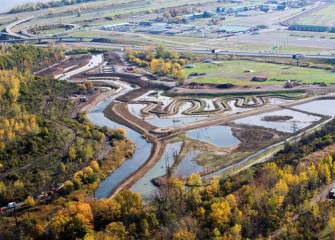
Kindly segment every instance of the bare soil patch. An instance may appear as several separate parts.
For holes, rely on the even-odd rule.
[[[78,69],[88,64],[91,59],[91,56],[87,55],[82,56],[77,58],[72,57],[70,58],[66,61],[60,63],[52,67],[48,68],[43,71],[39,72],[38,75],[43,76],[49,76],[53,77],[59,75],[60,75],[69,71],[74,71],[72,70]]]

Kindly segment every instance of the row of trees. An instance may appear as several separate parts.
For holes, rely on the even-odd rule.
[[[4,45],[0,46],[0,70],[9,70],[15,68],[21,72],[28,70],[34,70],[42,68],[47,66],[64,58],[63,52],[64,48],[60,45],[55,45],[55,43],[52,47],[46,48],[40,48],[32,46],[24,45],[11,45],[13,46]]]
[[[97,1],[95,0],[55,0],[48,2],[44,3],[44,2],[33,3],[29,3],[21,5],[18,6],[11,9],[8,13],[18,13],[23,12],[34,11],[43,9],[56,8],[69,5],[73,5],[83,3]]]
[[[163,46],[155,47],[150,46],[146,46],[143,51],[137,51],[129,49],[126,50],[126,58],[131,62],[142,67],[148,67],[153,72],[162,76],[169,76],[175,79],[178,83],[182,84],[186,77],[182,66],[187,63],[187,59],[179,56],[179,54],[175,51],[170,51]]]

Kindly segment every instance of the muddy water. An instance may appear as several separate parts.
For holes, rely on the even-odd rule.
[[[193,139],[202,141],[221,147],[228,147],[238,145],[240,142],[233,134],[230,127],[226,126],[215,126],[213,127],[203,128],[190,131],[186,132],[186,136]]]
[[[147,120],[147,122],[157,127],[164,128],[181,125],[197,121],[200,121],[208,118],[208,116],[196,116],[188,117],[185,115],[184,115],[180,117],[158,118],[150,119]]]
[[[152,184],[151,180],[158,177],[163,176],[167,173],[167,167],[171,167],[173,165],[174,161],[174,154],[178,155],[181,149],[182,143],[183,142],[177,142],[175,143],[171,143],[167,145],[164,153],[160,160],[156,163],[154,167],[150,170],[139,180],[131,187],[132,192],[137,192],[141,194],[141,195],[145,197],[149,197],[154,193],[157,188],[156,186]]]
[[[132,158],[125,160],[121,166],[115,170],[112,174],[108,176],[103,180],[101,182],[94,195],[98,198],[107,198],[116,186],[120,183],[126,178],[140,168],[146,161],[149,157],[151,152],[152,145],[142,138],[142,136],[137,132],[123,125],[114,122],[105,117],[103,111],[113,100],[119,96],[124,94],[132,89],[128,85],[117,82],[113,83],[120,85],[126,89],[117,94],[107,99],[103,102],[97,105],[91,112],[87,114],[88,119],[93,123],[99,126],[107,126],[111,128],[124,128],[126,131],[126,136],[134,142],[136,146],[136,149]]]
[[[143,117],[143,113],[142,115],[141,111],[145,106],[146,108],[146,104],[128,104],[127,107],[128,107],[128,111],[134,115],[139,118],[142,118]]]
[[[216,109],[214,105],[214,99],[200,99],[204,101],[205,101],[206,107],[205,105],[204,111],[212,111]]]
[[[234,105],[237,103],[237,100],[231,100],[227,102],[228,104],[231,108],[231,110],[226,112],[228,113],[226,114],[234,114],[250,110],[251,109],[253,108],[241,108]]]

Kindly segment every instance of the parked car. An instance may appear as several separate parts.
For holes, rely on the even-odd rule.
[[[335,187],[331,188],[331,190],[329,191],[329,195],[328,195],[330,199],[335,199]]]
[[[16,202],[10,202],[9,204],[8,202],[7,209],[15,208],[16,204]]]

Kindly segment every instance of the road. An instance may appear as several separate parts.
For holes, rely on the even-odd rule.
[[[315,203],[320,201],[324,201],[328,199],[328,195],[331,188],[335,186],[335,180],[330,184],[322,191],[317,195],[312,198],[310,202],[310,206],[314,205]],[[280,228],[271,235],[271,239],[275,239],[279,238],[279,237],[282,233],[283,232],[283,228]],[[291,220],[293,222],[297,221],[300,215],[305,213],[308,210],[305,210],[301,212],[294,215]]]
[[[220,51],[217,55],[228,55],[243,56],[266,57],[291,58],[293,57],[293,53],[283,52],[270,52],[248,51],[230,51]],[[124,49],[143,50],[145,46],[140,46],[121,44],[96,43],[94,42],[74,42],[76,41],[68,42],[63,42],[69,46],[83,44],[87,47],[93,48],[112,49],[117,49],[119,50]],[[169,46],[171,47],[166,47],[170,50],[175,50],[179,52],[190,51],[194,53],[201,54],[212,54],[212,49],[194,48],[179,48]],[[309,54],[304,54],[304,58],[319,59],[335,59],[335,54],[323,54],[307,53]]]

